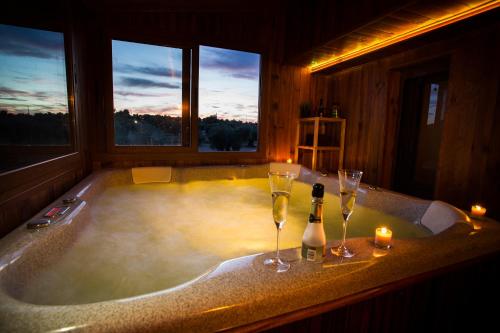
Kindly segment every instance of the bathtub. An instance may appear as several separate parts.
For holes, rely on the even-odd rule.
[[[277,274],[261,263],[273,255],[275,233],[266,181],[269,165],[254,166],[177,168],[172,170],[171,183],[133,185],[130,169],[104,170],[92,174],[55,202],[0,241],[0,331],[144,331],[148,330],[208,332],[241,327],[343,298],[413,276],[500,251],[499,223],[487,219],[471,220],[462,212],[444,203],[422,200],[361,184],[347,244],[357,255],[344,261],[328,254],[323,263],[310,263],[300,259],[300,237],[307,219],[306,211],[310,202],[309,184],[321,181],[329,193],[325,199],[325,224],[330,248],[340,236],[340,216],[337,212],[338,179],[302,168],[292,193],[291,206],[302,206],[294,215],[293,209],[283,231],[282,256],[291,262],[291,270]],[[60,220],[45,228],[28,230],[26,224],[36,221],[52,207],[61,205],[64,198],[76,197],[69,210]],[[373,245],[374,226],[387,225],[395,231],[391,250],[380,250]],[[209,213],[207,204],[215,195],[215,188],[228,196]],[[179,195],[174,205],[162,191]],[[101,277],[94,277],[92,265],[102,270]],[[123,252],[117,259],[104,260]],[[248,211],[241,208],[247,201],[249,205]],[[176,237],[164,238],[172,233],[179,233]]]

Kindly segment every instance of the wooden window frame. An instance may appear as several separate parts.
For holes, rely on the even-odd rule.
[[[145,153],[160,152],[162,153],[190,151],[190,139],[189,132],[191,128],[190,114],[191,112],[190,100],[191,90],[190,80],[191,76],[191,68],[192,48],[185,45],[177,45],[174,43],[167,43],[161,39],[148,37],[132,38],[128,35],[124,36],[118,33],[113,33],[107,38],[106,49],[108,56],[108,83],[106,86],[105,99],[107,135],[107,148],[108,152],[116,154],[125,153]],[[114,94],[113,79],[112,56],[112,41],[114,40],[144,44],[149,45],[182,49],[182,112],[181,145],[175,146],[123,145],[115,145],[114,115]]]
[[[258,103],[258,140],[256,151],[252,152],[224,151],[202,152],[198,151],[198,98],[199,76],[199,45],[223,48],[233,50],[223,46],[211,45],[204,43],[190,44],[167,41],[168,38],[132,35],[128,33],[124,35],[114,30],[107,35],[105,53],[108,59],[106,63],[108,75],[104,95],[105,118],[107,155],[112,155],[107,157],[101,155],[101,160],[125,161],[164,160],[168,161],[181,159],[186,162],[195,161],[225,162],[230,161],[244,161],[245,163],[260,162],[267,160],[267,142],[266,137],[267,127],[262,106],[264,86],[263,77],[268,70],[263,53],[253,50],[247,50],[243,52],[251,52],[260,54],[259,92]],[[117,40],[183,49],[183,76],[182,85],[183,89],[182,96],[182,124],[183,128],[182,132],[183,144],[179,146],[154,146],[140,145],[128,146],[115,144],[114,115],[113,73],[112,62],[112,40]]]
[[[69,141],[67,145],[11,145],[0,147],[0,153],[12,152],[13,149],[21,154],[28,154],[31,152],[36,152],[42,154],[54,154],[59,156],[52,157],[30,164],[0,173],[0,183],[4,180],[7,182],[7,177],[12,178],[15,174],[24,175],[28,173],[41,174],[46,170],[53,168],[56,169],[66,164],[72,164],[77,161],[81,161],[81,156],[80,125],[78,120],[81,116],[76,106],[75,85],[76,85],[74,71],[75,62],[74,60],[72,30],[67,24],[59,23],[51,23],[41,22],[35,23],[18,20],[12,21],[1,21],[2,24],[15,26],[25,28],[61,33],[63,34],[64,42],[65,67],[66,77],[66,85],[69,126]]]

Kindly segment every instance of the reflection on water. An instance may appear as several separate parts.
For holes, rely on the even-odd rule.
[[[105,190],[90,205],[92,221],[60,261],[49,267],[27,287],[23,297],[25,301],[43,304],[76,304],[128,297],[169,288],[193,279],[223,260],[256,253],[273,251],[275,247],[275,226],[273,222],[271,206],[271,196],[267,179],[198,181],[186,183],[131,185],[111,187]],[[357,205],[348,229],[348,237],[373,236],[375,227],[382,224],[392,229],[395,238],[427,236],[425,230],[397,218]],[[297,182],[292,189],[288,221],[280,236],[281,248],[299,247],[309,212],[311,185]],[[339,239],[341,234],[341,218],[338,197],[326,193],[324,214],[327,239]]]

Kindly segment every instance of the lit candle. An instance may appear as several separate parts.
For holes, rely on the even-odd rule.
[[[293,163],[292,162],[292,159],[290,158],[288,158],[286,162],[289,164]]]
[[[386,248],[390,246],[392,235],[392,231],[389,229],[385,227],[379,227],[381,228],[376,228],[375,239],[375,245],[377,246]]]
[[[479,205],[473,205],[471,208],[471,215],[475,216],[476,217],[482,217],[484,216],[486,212],[486,208],[483,207]]]

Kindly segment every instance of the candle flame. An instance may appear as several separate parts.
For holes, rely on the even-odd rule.
[[[387,232],[387,228],[386,227],[382,227],[381,229],[381,233],[386,234]]]
[[[286,162],[289,164],[293,163],[292,162],[292,159],[290,158],[288,158]]]

